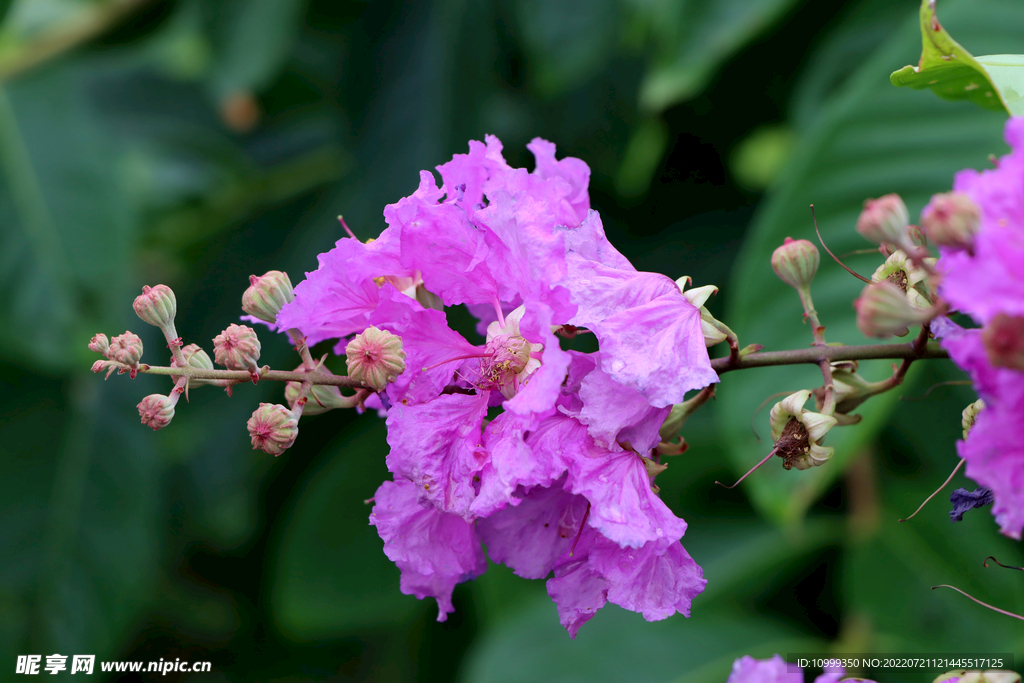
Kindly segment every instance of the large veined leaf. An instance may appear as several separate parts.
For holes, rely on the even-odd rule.
[[[1006,151],[1000,137],[1005,117],[961,103],[943,102],[890,87],[884,79],[890,65],[907,62],[913,55],[917,25],[916,17],[908,17],[906,24],[861,67],[796,144],[799,150],[759,213],[736,264],[729,291],[731,306],[724,319],[746,344],[760,343],[770,350],[807,347],[812,340],[795,293],[773,275],[769,263],[771,253],[788,236],[814,238],[809,205],[814,203],[823,236],[834,252],[840,254],[870,247],[853,230],[864,199],[892,192],[901,193],[914,216],[935,192],[949,190],[954,172],[962,168],[986,166],[988,154]],[[870,400],[858,412],[865,418],[860,425],[833,429],[825,442],[837,449],[833,461],[809,471],[784,471],[776,460],[746,480],[744,485],[759,510],[780,522],[798,520],[810,504],[827,488],[884,424],[895,396],[887,395]],[[770,443],[758,443],[745,427],[758,405],[773,393],[820,386],[821,378],[816,366],[748,370],[739,377],[726,377],[718,392],[722,432],[736,473],[745,471],[770,451]],[[946,21],[971,45],[1024,51],[1024,37],[1014,28],[1024,22],[1024,5],[996,0],[976,0],[972,2],[950,2],[944,6]],[[825,257],[813,287],[815,303],[830,342],[868,343],[856,329],[852,303],[863,286]],[[851,266],[869,275],[880,262],[880,257],[864,256],[847,259]],[[885,362],[863,363],[862,372],[871,379],[880,379],[890,372]],[[760,431],[767,432],[763,416]]]
[[[700,92],[723,62],[778,19],[795,4],[794,0],[699,0],[695,2],[662,2],[638,3],[638,13],[647,21],[655,42],[656,56],[644,75],[640,90],[640,106],[650,111],[661,111]]]
[[[949,35],[938,21],[935,0],[922,0],[920,19],[923,48],[918,66],[907,65],[890,76],[893,85],[918,89],[929,88],[941,98],[949,100],[967,100],[987,109],[1005,111],[1018,116],[1024,114],[1024,54],[1002,54],[974,57]]]
[[[0,482],[0,555],[6,560],[0,567],[0,655],[6,662],[25,652],[93,653],[102,659],[114,658],[136,625],[138,614],[147,608],[159,575],[157,543],[159,477],[164,465],[150,450],[158,435],[140,430],[135,406],[140,380],[104,383],[91,374],[70,380],[66,388],[70,399],[66,405],[52,403],[53,382],[11,377],[23,386],[18,394],[8,394],[0,405],[7,420],[0,433],[11,452],[22,455],[6,459],[5,475]],[[152,389],[158,383],[145,381]]]
[[[89,355],[83,348],[90,336],[111,322],[109,308],[113,300],[125,294],[135,227],[132,203],[118,193],[122,190],[115,150],[88,106],[81,82],[82,72],[64,64],[55,64],[26,75],[0,89],[0,212],[5,227],[0,233],[0,294],[7,304],[0,311],[0,353],[51,368],[67,367]]]

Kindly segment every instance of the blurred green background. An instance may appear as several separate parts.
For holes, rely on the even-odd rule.
[[[156,434],[140,426],[135,405],[144,395],[171,388],[165,379],[92,376],[86,343],[95,332],[142,334],[150,363],[165,362],[162,339],[133,316],[131,301],[143,284],[167,283],[178,293],[178,333],[202,346],[237,317],[248,274],[283,268],[297,281],[342,234],[338,214],[365,240],[383,229],[381,210],[416,188],[418,171],[442,163],[488,132],[500,136],[512,165],[531,165],[525,142],[541,135],[592,167],[591,196],[612,241],[639,267],[724,288],[710,307],[748,342],[780,350],[810,343],[795,296],[772,276],[767,257],[785,236],[810,237],[809,203],[815,203],[823,233],[837,254],[866,247],[851,230],[864,197],[900,191],[915,215],[933,192],[948,190],[953,172],[1004,152],[1001,116],[888,85],[888,73],[916,60],[920,50],[916,0],[466,0],[349,2],[314,0],[9,0],[0,4],[0,490],[0,680],[13,679],[16,654],[96,654],[99,660],[210,660],[215,672],[167,681],[724,681],[735,656],[806,652],[1013,652],[1024,666],[1024,626],[931,585],[950,582],[1008,610],[1024,610],[1019,573],[981,567],[985,555],[1022,565],[1020,546],[1000,537],[987,509],[950,526],[944,495],[911,522],[898,524],[953,469],[961,409],[974,398],[966,387],[942,387],[920,402],[883,397],[865,406],[862,425],[832,432],[836,460],[810,473],[767,467],[734,492],[716,488],[768,452],[747,426],[757,405],[773,392],[815,386],[814,368],[756,370],[725,377],[717,399],[686,426],[689,448],[659,479],[664,500],[691,525],[683,542],[710,579],[691,616],[654,623],[608,605],[570,641],[540,581],[522,581],[500,566],[455,592],[456,614],[438,625],[435,605],[402,595],[364,505],[386,474],[384,424],[374,416],[334,412],[303,420],[297,445],[278,459],[250,450],[244,422],[260,401],[280,402],[280,385],[239,386],[231,400],[214,388],[196,389],[168,428]],[[1016,0],[941,0],[942,23],[973,53],[1024,53],[1024,7]],[[861,285],[825,261],[814,291],[830,341],[861,342],[850,306]],[[946,363],[917,364],[903,394],[963,376]],[[277,368],[297,363],[288,343],[263,331],[264,361]],[[931,681],[934,673],[872,672],[884,681]],[[869,274],[878,258],[850,256],[850,265]],[[887,363],[875,363],[864,374],[882,377]],[[766,409],[753,424],[765,435]]]

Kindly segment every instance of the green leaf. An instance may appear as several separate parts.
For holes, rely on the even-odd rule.
[[[909,65],[891,74],[890,81],[897,87],[905,86],[915,89],[929,88],[941,98],[954,101],[967,100],[986,109],[1004,111],[1016,116],[1024,114],[1024,55],[994,55],[975,58],[965,49],[941,26],[936,15],[935,0],[921,0],[920,19],[923,49],[918,66]]]
[[[110,314],[110,306],[122,307],[130,280],[128,264],[135,236],[134,210],[123,191],[115,146],[96,121],[82,84],[89,74],[86,69],[56,63],[0,88],[0,208],[5,228],[0,234],[0,293],[6,304],[0,308],[0,354],[23,359],[54,369],[87,363],[84,345],[93,334],[121,318]]]
[[[993,112],[904,96],[900,90],[882,87],[886,65],[907,60],[909,37],[916,33],[917,21],[908,21],[849,80],[796,144],[797,151],[757,216],[732,273],[728,313],[722,319],[739,334],[741,344],[760,343],[768,350],[807,347],[812,333],[802,321],[797,294],[775,277],[769,265],[771,253],[788,236],[814,239],[809,206],[814,203],[824,240],[837,255],[869,247],[853,230],[864,199],[892,192],[901,193],[913,213],[920,210],[934,193],[949,190],[954,172],[966,167],[985,167],[988,154],[1006,150],[1001,140],[1004,118]],[[805,471],[784,471],[776,459],[743,482],[757,509],[778,522],[795,522],[885,425],[896,397],[890,394],[871,399],[858,411],[865,419],[860,425],[832,429],[825,443],[836,448],[835,458],[824,466]],[[764,369],[726,377],[718,393],[719,421],[734,472],[743,473],[770,451],[771,443],[758,443],[745,427],[758,405],[773,393],[820,386],[822,377],[815,366]],[[988,0],[948,3],[948,19],[966,39],[982,47],[998,45],[1024,51],[1024,37],[1014,28],[1024,21],[1024,6]],[[856,329],[852,303],[864,286],[824,257],[812,291],[829,342],[868,343]],[[848,265],[868,275],[880,264],[880,255],[847,258]],[[863,363],[861,372],[871,379],[880,379],[889,373],[888,362]],[[761,435],[767,432],[765,409],[759,419]]]
[[[140,431],[136,409],[139,386],[122,381],[105,384],[89,372],[64,384],[26,375],[11,377],[11,366],[0,366],[4,379],[15,379],[20,392],[5,396],[0,408],[7,419],[0,435],[7,447],[23,456],[11,459],[0,482],[0,555],[6,560],[0,568],[0,657],[7,659],[24,652],[94,653],[103,660],[114,657],[137,624],[138,615],[146,610],[159,574],[157,546],[159,483],[164,464],[152,455],[152,444],[158,435]]]
[[[291,53],[292,46],[299,32],[306,5],[306,0],[247,0],[229,5],[230,11],[224,24],[216,62],[211,75],[211,85],[217,97],[222,98],[240,92],[258,92],[268,87],[276,76]]]
[[[592,0],[586,3],[579,3],[572,0],[525,0],[515,3],[517,17],[523,36],[523,46],[530,58],[536,84],[545,94],[560,93],[570,87],[576,86],[599,71],[613,55],[617,31],[621,22],[616,0]]]
[[[340,435],[330,450],[336,454],[319,470],[311,472],[306,484],[295,496],[295,506],[285,523],[273,579],[273,611],[280,628],[292,638],[307,639],[330,637],[402,619],[420,609],[437,609],[399,591],[399,571],[383,552],[383,543],[368,522],[371,506],[365,503],[388,476],[384,463],[387,447],[384,421],[367,414]]]
[[[643,3],[641,17],[652,35],[657,51],[642,80],[639,99],[642,108],[651,112],[661,111],[700,92],[713,76],[717,68],[737,51],[775,22],[795,4],[795,0],[699,0],[688,2],[663,2]]]

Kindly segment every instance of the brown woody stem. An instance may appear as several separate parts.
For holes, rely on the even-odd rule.
[[[893,359],[897,360],[944,359],[948,358],[948,353],[936,344],[904,343],[906,344],[876,344],[853,346],[816,346],[809,348],[751,353],[738,360],[728,357],[716,358],[711,361],[712,368],[720,374],[734,370],[783,365],[808,364],[818,365],[823,361],[831,362],[849,360]]]

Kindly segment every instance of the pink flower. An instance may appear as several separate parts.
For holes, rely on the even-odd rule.
[[[442,187],[424,170],[415,193],[385,208],[386,231],[369,244],[348,237],[320,259],[320,267],[295,288],[295,298],[277,316],[280,328],[297,328],[312,342],[347,337],[372,327],[402,338],[406,368],[377,395],[387,413],[389,452],[386,463],[395,480],[381,486],[371,520],[385,542],[385,551],[402,570],[402,591],[438,600],[441,619],[450,611],[453,586],[484,571],[482,540],[493,558],[534,579],[553,574],[548,590],[570,635],[608,600],[654,620],[689,611],[690,600],[705,587],[701,571],[679,543],[686,527],[657,496],[648,468],[664,417],[686,392],[715,381],[701,331],[699,312],[667,276],[639,272],[606,240],[598,214],[589,208],[587,165],[576,159],[555,160],[553,144],[537,139],[528,145],[538,161],[533,173],[507,165],[497,138],[489,137],[440,167]],[[597,336],[601,350],[593,355],[564,351],[556,332],[566,326],[585,327]],[[482,320],[476,331],[486,338],[473,343],[449,327],[444,306],[465,305]]]
[[[954,189],[967,195],[980,208],[980,224],[969,248],[943,247],[937,266],[943,277],[938,291],[956,309],[969,315],[986,330],[961,330],[949,324],[942,343],[956,363],[969,373],[985,405],[964,441],[958,444],[959,453],[967,461],[966,474],[994,493],[993,513],[1003,533],[1018,540],[1024,528],[1024,446],[1020,440],[1024,430],[1024,374],[1017,361],[1019,320],[1024,314],[1024,117],[1009,120],[1004,133],[1014,152],[999,159],[997,168],[979,172],[968,169],[956,174]]]

